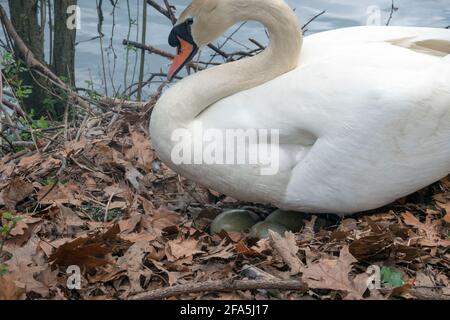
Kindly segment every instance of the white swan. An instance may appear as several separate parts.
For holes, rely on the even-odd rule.
[[[244,201],[271,203],[282,209],[318,213],[322,212],[348,214],[380,207],[427,186],[450,173],[450,30],[442,29],[399,27],[355,27],[326,32],[302,38],[297,17],[283,0],[194,0],[181,16],[170,37],[170,43],[180,49],[169,73],[174,76],[199,48],[214,40],[236,23],[247,19],[263,23],[270,34],[270,44],[264,52],[256,56],[205,70],[185,78],[162,95],[153,112],[150,128],[153,145],[162,160],[176,172],[207,187]],[[174,133],[181,128],[192,133],[199,121],[204,128],[227,129],[280,129],[279,170],[274,176],[261,175],[261,165],[186,164],[172,160],[177,143]],[[192,144],[196,143],[194,134]]]

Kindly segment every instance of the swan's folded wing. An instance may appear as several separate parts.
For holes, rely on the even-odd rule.
[[[437,57],[443,57],[450,54],[450,30],[446,29],[432,28],[404,27],[363,26],[359,27],[345,28],[319,33],[306,37],[302,55],[302,63],[306,64],[331,55],[345,48],[373,43],[384,43],[387,45],[396,45],[419,53],[426,54]]]

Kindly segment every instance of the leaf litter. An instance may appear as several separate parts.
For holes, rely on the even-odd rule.
[[[58,137],[43,151],[30,150],[5,155],[0,161],[0,214],[2,227],[0,261],[0,299],[128,299],[137,294],[175,286],[220,280],[224,281],[254,279],[296,280],[304,282],[309,288],[305,291],[271,290],[248,290],[225,293],[217,291],[181,294],[180,299],[450,299],[449,265],[450,258],[450,177],[391,205],[366,214],[360,214],[342,219],[330,226],[322,223],[325,218],[299,214],[299,219],[305,219],[305,227],[298,233],[270,234],[270,239],[256,240],[244,234],[225,233],[212,236],[208,234],[208,226],[219,213],[232,209],[251,210],[264,218],[273,211],[271,207],[240,202],[198,185],[176,174],[160,162],[152,148],[144,120],[130,125],[126,112],[114,125],[114,130],[78,132],[78,128],[69,129],[70,142]],[[67,268],[74,265],[81,267],[82,290],[70,290],[67,286]],[[369,266],[379,266],[382,287],[374,290],[367,287]],[[109,126],[109,119],[102,119],[104,126]]]

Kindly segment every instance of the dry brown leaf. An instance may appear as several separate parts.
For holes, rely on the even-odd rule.
[[[117,184],[106,187],[102,190],[110,197],[112,196],[124,199],[126,199],[130,196],[131,192],[128,186],[122,186]]]
[[[295,235],[291,232],[286,232],[284,237],[277,233],[269,230],[270,239],[274,248],[280,255],[289,267],[291,271],[291,275],[295,275],[301,272],[303,264],[297,255],[299,249],[296,243]]]
[[[25,169],[27,169],[35,165],[40,162],[42,158],[41,154],[37,153],[33,155],[28,157],[21,158],[21,159],[18,164],[18,167]]]
[[[25,217],[26,218],[22,218],[17,222],[15,227],[10,231],[10,235],[14,237],[19,236],[23,236],[27,233],[30,233],[30,226],[40,223],[42,220],[41,218]]]
[[[148,228],[152,228],[160,232],[166,228],[176,226],[180,224],[182,220],[180,215],[172,211],[165,208],[161,208],[153,212],[153,216],[144,216],[143,222],[144,226]]]
[[[200,250],[199,241],[194,239],[188,239],[178,238],[178,239],[167,242],[165,252],[169,262],[174,262],[183,258],[191,258],[197,254],[204,253]]]
[[[1,199],[8,210],[14,211],[17,204],[22,201],[28,197],[34,192],[34,188],[32,184],[20,178],[14,178],[2,192],[0,199]]]
[[[25,299],[25,295],[26,291],[25,288],[19,286],[21,285],[16,282],[16,280],[17,274],[7,274],[1,277],[0,278],[0,300],[21,300]]]
[[[27,266],[26,264],[18,262],[20,263],[13,265],[8,265],[11,273],[16,275],[16,283],[20,287],[25,288],[27,293],[32,292],[36,293],[40,295],[45,298],[49,296],[49,287],[38,281],[35,278],[36,275],[42,272],[46,269],[45,267],[33,266]]]
[[[40,203],[44,205],[58,204],[61,205],[72,205],[79,206],[83,203],[80,199],[80,188],[74,184],[70,184],[64,185],[59,184],[55,186],[46,186],[38,192],[38,198]]]
[[[448,247],[450,246],[450,240],[445,240],[441,239],[439,229],[441,226],[441,220],[432,220],[430,214],[426,218],[426,222],[424,223],[420,222],[412,213],[408,212],[402,214],[403,219],[406,224],[414,227],[418,229],[422,237],[418,241],[422,246],[433,247],[437,246]]]
[[[200,258],[204,261],[208,260],[215,259],[214,258],[227,260],[233,257],[234,255],[234,248],[233,244],[230,244],[226,245],[226,241],[222,241],[220,245],[216,247],[211,250],[205,255]]]
[[[152,149],[151,150],[150,140],[147,136],[137,130],[133,130],[130,134],[132,145],[130,149],[125,152],[125,156],[127,160],[133,163],[136,163],[137,167],[148,172],[152,172],[152,164],[155,158],[155,155]]]
[[[446,223],[450,223],[450,200],[444,203],[438,203],[438,206],[441,208],[445,210],[446,214],[443,218],[443,219]]]
[[[142,241],[134,244],[125,252],[124,256],[118,259],[117,264],[119,267],[126,271],[128,277],[130,282],[129,294],[134,294],[142,291],[143,289],[141,286],[141,276],[147,277],[151,276],[152,272],[144,266],[144,259],[146,255],[151,249],[150,243],[146,241]]]
[[[108,254],[112,253],[116,247],[124,247],[128,248],[130,244],[120,238],[118,234],[120,230],[118,225],[115,226],[103,234],[84,236],[76,239],[72,241],[66,242],[57,248],[54,253],[50,256],[49,261],[54,264],[60,266],[67,266],[76,265],[89,271],[99,267],[107,265],[112,262],[108,259]]]
[[[237,254],[246,256],[247,257],[261,257],[262,255],[258,252],[253,249],[254,248],[250,248],[245,244],[244,240],[240,240],[239,242],[235,244],[235,250]]]
[[[50,257],[49,261],[59,266],[68,266],[75,265],[86,268],[89,270],[108,264],[110,262],[106,259],[106,255],[112,251],[107,247],[98,242],[90,243],[91,238],[87,237],[85,238],[78,238],[59,247]]]
[[[356,278],[357,281],[353,280],[350,280],[349,276],[352,270],[352,266],[357,260],[350,254],[348,246],[344,246],[338,259],[328,258],[323,258],[314,262],[308,262],[308,265],[302,269],[303,276],[302,279],[307,283],[310,288],[321,289],[339,290],[348,293],[352,299],[361,299],[368,286],[361,285],[361,279]]]
[[[385,233],[370,235],[356,240],[351,243],[349,249],[350,253],[359,261],[376,260],[385,260],[390,256],[391,248],[394,244],[394,239],[390,232],[385,232]]]
[[[34,260],[37,251],[37,247],[40,241],[36,235],[34,235],[25,246],[19,247],[19,246],[7,244],[4,250],[12,254],[12,258],[5,263],[9,271],[15,278],[16,283],[20,288],[24,288],[28,292],[34,292],[39,294],[44,297],[47,297],[49,293],[48,289],[41,283],[35,279],[35,275],[43,271],[47,267],[43,266],[36,266]]]
[[[84,221],[71,209],[60,204],[57,204],[58,209],[59,213],[58,217],[63,225],[70,227],[80,227],[84,225]]]
[[[23,263],[21,264],[29,265],[33,264],[33,259],[35,256],[39,242],[40,241],[37,235],[33,235],[26,244],[22,246],[18,245],[14,242],[10,241],[6,242],[4,247],[4,251],[9,252],[12,256],[12,258],[6,262],[6,265],[14,266]]]
[[[65,142],[65,148],[62,152],[66,157],[85,148],[85,147],[88,142],[88,141],[83,139],[79,141],[71,141]]]
[[[443,218],[443,219],[445,222],[450,224],[450,207],[449,210],[446,212],[448,212]]]
[[[130,233],[136,230],[136,227],[141,223],[143,216],[141,215],[134,215],[136,216],[132,216],[130,219],[122,220],[118,222],[121,234],[125,234]]]

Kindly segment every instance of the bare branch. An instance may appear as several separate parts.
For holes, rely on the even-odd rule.
[[[150,292],[136,295],[130,298],[130,300],[158,300],[185,294],[205,292],[230,292],[244,290],[270,289],[287,290],[293,290],[301,292],[306,292],[308,288],[306,284],[299,280],[282,280],[276,279],[274,280],[264,280],[260,281],[246,280],[228,280],[208,281],[200,283],[193,283],[155,290]]]

